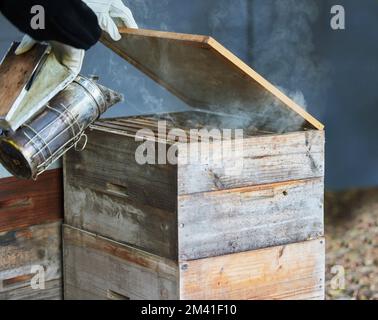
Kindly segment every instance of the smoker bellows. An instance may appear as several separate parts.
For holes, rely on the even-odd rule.
[[[77,77],[67,68],[59,63],[54,54],[50,54],[50,50],[48,46],[43,44],[37,44],[27,53],[20,55],[16,55],[15,51],[20,43],[14,41],[4,58],[0,66],[0,128],[7,130],[16,130],[30,119],[43,108],[45,104]]]

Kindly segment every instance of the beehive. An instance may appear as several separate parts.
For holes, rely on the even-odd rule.
[[[105,38],[104,43],[192,107],[192,111],[139,117],[102,120],[93,125],[88,132],[88,145],[83,153],[70,152],[64,159],[65,208],[64,259],[65,299],[318,299],[324,296],[323,190],[324,186],[324,127],[295,103],[210,37],[141,30],[121,30],[123,40],[115,43]],[[243,134],[228,136],[214,134],[222,129],[243,130]],[[150,149],[144,165],[136,158],[147,145]],[[199,131],[192,129],[205,129],[214,135],[207,141]],[[175,163],[160,156],[168,154],[174,155]],[[200,157],[206,149],[212,156]]]

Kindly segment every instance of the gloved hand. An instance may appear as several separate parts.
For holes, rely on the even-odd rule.
[[[122,0],[82,0],[97,16],[100,27],[105,31],[116,41],[120,40],[121,38],[117,25],[132,28],[138,28],[131,11],[123,4]],[[84,50],[79,49],[54,41],[50,42],[54,53],[60,63],[70,69],[73,73],[78,74],[81,70],[85,54]],[[36,41],[26,34],[16,51],[17,55],[22,54],[30,50],[35,45]]]
[[[58,61],[63,65],[70,69],[74,74],[78,75],[82,67],[83,62],[85,54],[85,50],[75,48],[55,41],[51,41],[50,44],[55,55]],[[16,56],[22,54],[28,51],[35,45],[37,41],[36,41],[26,34],[18,47],[15,52]]]
[[[136,22],[130,9],[123,4],[122,0],[82,0],[86,5],[94,11],[97,16],[100,27],[110,35],[113,40],[117,41],[121,39],[121,36],[118,30],[118,26],[125,26],[129,28],[137,29],[138,27]]]

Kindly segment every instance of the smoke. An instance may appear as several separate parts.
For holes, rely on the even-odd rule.
[[[248,63],[256,70],[302,107],[307,108],[306,95],[324,84],[326,68],[317,62],[313,36],[313,28],[319,17],[320,12],[317,0],[217,0],[204,2],[196,1],[189,5],[183,1],[163,0],[158,4],[151,0],[125,1],[132,9],[140,26],[155,29],[195,33],[210,34],[244,60],[249,57]],[[227,109],[221,111],[232,115],[224,118],[219,125],[224,128],[247,127],[277,132],[283,132],[299,130],[303,124],[303,119],[290,112],[275,98],[267,92],[256,99],[254,105],[249,106],[244,102],[230,97]],[[138,92],[135,99],[145,111],[163,111],[167,104],[165,99],[161,99],[147,82],[127,72],[129,93]],[[172,73],[172,78],[177,77],[164,53],[165,48],[160,46],[161,54],[155,57],[160,60],[162,71],[166,74]],[[109,68],[118,74],[112,78],[119,80],[124,78],[119,75],[120,69],[110,63]],[[211,110],[220,111],[217,105]],[[208,118],[214,118],[211,114]]]
[[[222,43],[226,42],[226,46],[238,48],[233,38],[240,42],[240,49],[245,46],[241,35],[247,31],[247,46],[245,52],[236,52],[242,58],[247,55],[253,68],[304,109],[308,109],[307,93],[311,93],[312,98],[317,95],[313,90],[318,90],[320,95],[327,82],[328,67],[318,62],[314,40],[313,31],[320,14],[319,4],[317,0],[252,0],[236,1],[218,0],[209,16],[209,24],[214,33],[219,33],[219,25],[224,31],[220,33]],[[247,128],[251,131],[270,131],[280,133],[300,130],[305,122],[303,118],[290,111],[268,92],[256,99],[254,105],[248,106],[242,101],[234,101],[228,105],[228,110],[223,111],[234,115],[224,119],[221,124],[224,128],[233,128],[242,127]],[[214,105],[213,110],[220,110]]]
[[[276,85],[281,87],[281,90],[303,107],[307,106],[303,90],[307,91],[313,89],[308,86],[318,87],[324,80],[327,68],[319,63],[316,58],[313,34],[313,27],[319,16],[319,5],[317,0],[260,0],[256,1],[248,0],[253,2],[252,18],[253,28],[253,45],[252,50],[253,64],[256,69]]]
[[[248,40],[248,56],[253,68],[275,85],[281,91],[306,110],[308,106],[305,96],[305,92],[310,93],[314,96],[314,89],[321,91],[320,87],[325,85],[328,68],[318,62],[314,43],[313,30],[320,14],[319,5],[316,0],[245,0],[245,7],[248,11],[247,21],[245,22]],[[288,109],[276,98],[268,92],[262,93],[255,92],[256,98],[250,101],[255,101],[253,105],[247,107],[244,101],[235,101],[229,105],[228,113],[239,116],[226,119],[221,125],[225,126],[240,127],[242,126],[252,132],[272,132],[281,133],[301,130],[306,120]],[[218,13],[214,15],[216,23],[222,15]]]
[[[168,8],[170,7],[172,0],[159,0],[158,5],[154,4],[155,0],[124,0],[125,5],[131,8],[135,15],[139,27],[144,28],[151,28],[160,30],[164,31],[168,31],[169,29],[167,22],[170,21],[172,14]]]

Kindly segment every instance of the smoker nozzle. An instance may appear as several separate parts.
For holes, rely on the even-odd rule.
[[[124,96],[121,94],[115,91],[105,87],[99,84],[97,84],[98,87],[102,93],[105,99],[106,110],[110,108],[112,106],[121,102],[124,102]]]

